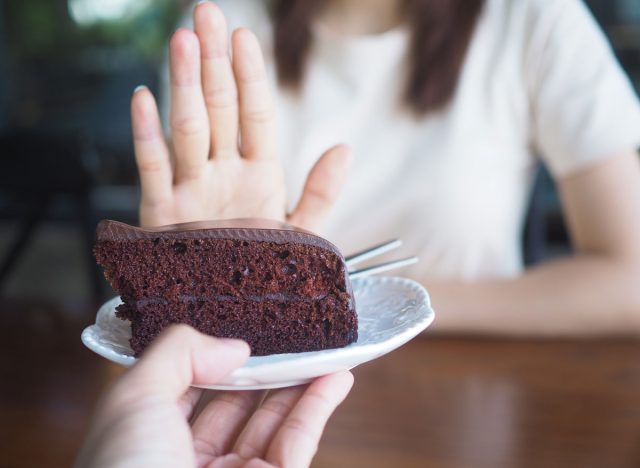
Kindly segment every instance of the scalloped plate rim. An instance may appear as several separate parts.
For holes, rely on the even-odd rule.
[[[272,374],[277,366],[277,373],[290,373],[298,368],[335,361],[343,364],[330,371],[332,372],[342,369],[349,369],[377,358],[398,348],[416,336],[433,322],[435,314],[431,306],[429,295],[425,288],[417,282],[406,278],[389,276],[359,278],[353,281],[354,295],[360,288],[371,287],[370,283],[384,285],[389,283],[401,286],[414,293],[420,302],[416,307],[424,310],[421,319],[382,341],[363,344],[354,343],[342,348],[309,352],[250,357],[246,365],[234,370],[224,381],[212,386],[202,386],[206,388],[224,390],[242,390],[274,388],[302,384],[325,373],[293,379],[270,379],[268,374]],[[102,328],[98,323],[99,315],[107,313],[112,314],[116,306],[122,301],[116,296],[101,305],[96,315],[96,323],[86,327],[81,334],[81,339],[84,345],[97,354],[113,362],[127,367],[133,365],[138,359],[96,342],[95,333]],[[272,362],[277,358],[279,362]]]

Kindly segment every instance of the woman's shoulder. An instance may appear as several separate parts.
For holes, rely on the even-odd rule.
[[[541,60],[543,55],[548,56],[568,50],[574,52],[580,49],[585,50],[591,47],[602,48],[607,42],[593,15],[583,0],[486,0],[486,10],[484,16],[485,28],[491,37],[505,48],[518,53],[525,57],[524,61],[530,64]]]

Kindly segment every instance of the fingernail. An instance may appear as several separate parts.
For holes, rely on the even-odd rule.
[[[205,3],[209,3],[209,1],[207,0],[199,0],[196,5],[197,6]]]
[[[147,89],[147,86],[145,85],[140,85],[134,88],[134,94],[144,89]]]

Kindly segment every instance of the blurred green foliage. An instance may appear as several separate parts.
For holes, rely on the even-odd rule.
[[[68,0],[29,0],[17,1],[7,0],[4,5],[5,24],[9,48],[14,55],[24,59],[35,58],[63,58],[88,48],[110,46],[132,47],[143,57],[150,60],[157,60],[162,56],[169,36],[176,26],[186,2],[173,0],[154,0],[145,8],[136,14],[118,20],[97,22],[88,26],[76,25],[70,14]]]

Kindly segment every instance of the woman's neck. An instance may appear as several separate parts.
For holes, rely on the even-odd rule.
[[[344,35],[367,35],[383,33],[399,25],[402,19],[400,0],[329,0],[320,15],[321,21],[330,29]]]

